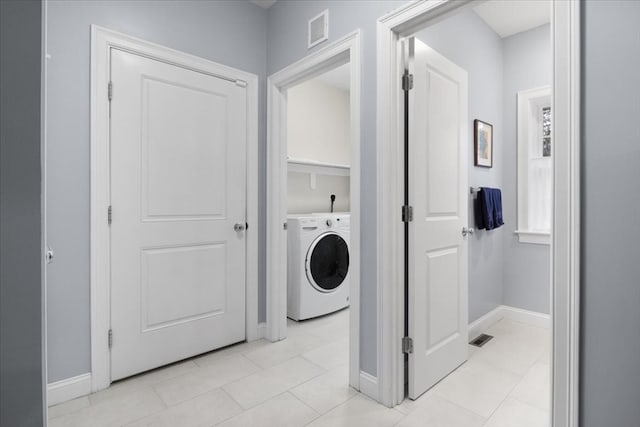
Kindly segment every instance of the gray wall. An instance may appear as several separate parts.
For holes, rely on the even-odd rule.
[[[375,275],[376,243],[376,167],[375,70],[376,62],[375,25],[378,18],[387,12],[400,6],[405,2],[379,1],[339,2],[329,1],[281,1],[269,9],[268,36],[268,75],[279,70],[323,46],[308,50],[306,46],[307,20],[328,7],[330,16],[329,41],[333,41],[359,28],[363,37],[362,59],[363,63],[361,127],[361,153],[362,175],[361,204],[363,213],[361,242],[362,254],[361,369],[376,376],[376,335],[377,279]],[[504,86],[503,81],[503,48],[505,44],[474,12],[467,10],[419,33],[418,37],[470,72],[469,140],[472,145],[472,120],[477,118],[494,124],[496,150],[493,169],[469,167],[469,183],[474,186],[491,186],[504,188],[506,179],[514,179],[515,158],[504,157],[511,154],[503,146],[507,144],[503,131]],[[496,230],[479,232],[472,239],[470,249],[470,261],[469,320],[473,321],[505,301],[505,242],[511,242],[510,235],[514,228],[503,227]],[[516,288],[509,290],[509,302],[523,308],[548,310],[549,281],[547,274],[546,289],[536,288],[536,298],[511,296],[521,290]],[[517,259],[519,264],[528,265],[524,272],[535,270],[543,278],[548,271],[549,259],[535,252],[536,248],[530,251],[523,250]],[[506,212],[505,223],[515,228],[515,208]],[[510,204],[515,207],[515,194],[507,195]],[[547,302],[542,304],[529,305],[530,300]],[[470,149],[469,164],[473,166],[473,153]]]
[[[503,304],[543,313],[550,313],[550,246],[518,242],[518,238],[514,233],[517,224],[517,122],[516,115],[517,99],[516,95],[518,91],[552,84],[552,55],[550,33],[550,25],[543,26],[503,39],[504,77],[504,122],[502,144],[504,166],[503,195],[503,212],[506,219],[503,234],[504,238],[503,281]]]
[[[472,10],[466,10],[417,33],[417,37],[466,70],[469,77],[469,147],[473,146],[473,119],[480,119],[494,125],[494,166],[490,169],[473,166],[473,149],[469,153],[469,184],[474,187],[489,186],[501,188],[503,192],[503,212],[505,223],[503,227],[490,231],[478,230],[470,241],[469,256],[469,322],[473,321],[502,304],[549,314],[550,286],[550,246],[519,243],[514,233],[517,223],[516,95],[517,91],[551,84],[551,59],[550,26],[546,25],[502,39]],[[470,223],[475,222],[470,211]]]
[[[42,312],[41,176],[41,21],[42,5],[40,1],[1,1],[0,7],[0,244],[0,426],[41,427],[44,422],[43,389],[44,384]]]
[[[361,327],[360,360],[361,370],[377,376],[377,360],[376,356],[377,340],[377,281],[375,265],[377,252],[376,198],[376,20],[386,13],[402,5],[404,1],[291,1],[280,0],[268,10],[268,74],[274,73],[327,44],[323,43],[310,50],[307,49],[307,26],[308,20],[324,10],[329,8],[329,43],[359,28],[362,32],[362,52],[361,123],[361,209],[363,213],[361,221]]]
[[[581,330],[580,427],[627,427],[640,425],[640,251],[638,247],[640,240],[640,128],[637,121],[640,116],[640,2],[623,1],[583,2],[582,32],[583,51],[582,78],[582,183]]]
[[[51,56],[48,65],[48,103],[47,240],[56,253],[55,262],[49,266],[47,273],[48,284],[48,354],[49,382],[90,372],[90,284],[89,280],[90,162],[89,104],[90,100],[90,25],[95,24],[177,49],[256,74],[260,77],[261,104],[260,123],[260,156],[264,159],[265,112],[266,38],[266,11],[246,1],[51,1],[48,7],[48,52]],[[264,189],[263,187],[260,216],[264,221],[253,229],[260,231],[259,277],[265,277]],[[264,281],[260,286],[260,297],[264,302]],[[265,164],[261,163],[259,174],[264,177]],[[261,320],[266,317],[262,304]]]
[[[503,172],[506,160],[503,159],[504,146],[503,127],[503,63],[502,40],[474,11],[468,9],[417,33],[418,38],[467,71],[469,92],[468,145],[469,185],[476,187],[485,186],[503,188]],[[490,231],[478,230],[469,242],[469,322],[475,320],[503,303],[503,268],[504,262],[503,245],[506,226]],[[494,168],[475,167],[473,159],[473,119],[478,119],[492,124],[494,133]],[[470,202],[469,223],[474,224],[472,204]],[[505,216],[505,225],[515,221],[512,217]],[[509,200],[504,196],[503,201]]]

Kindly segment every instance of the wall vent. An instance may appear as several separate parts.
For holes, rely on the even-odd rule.
[[[328,24],[329,14],[328,9],[309,20],[308,27],[308,48],[312,48],[322,42],[328,40]]]

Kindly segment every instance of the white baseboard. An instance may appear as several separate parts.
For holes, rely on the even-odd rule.
[[[484,332],[494,324],[504,318],[538,327],[550,328],[551,324],[550,315],[542,313],[526,310],[504,305],[500,305],[473,322],[469,324],[468,331],[469,342],[474,339]]]
[[[546,314],[504,305],[500,306],[503,317],[516,321],[534,326],[541,327],[549,329],[551,326],[551,318],[549,314]]]
[[[267,327],[266,321],[258,324],[257,334],[257,338],[255,339],[261,339],[266,337]]]
[[[92,385],[91,380],[91,373],[85,374],[48,384],[47,389],[47,402],[48,406],[52,406],[83,396],[90,394]],[[266,323],[259,323],[257,330],[257,337],[252,337],[251,341],[260,339],[266,336],[267,327]]]
[[[67,401],[83,396],[87,395],[91,393],[91,374],[89,373],[80,375],[48,384],[47,389],[47,394],[48,406],[52,406]]]
[[[378,383],[377,378],[363,371],[360,371],[360,392],[378,402]]]
[[[266,336],[266,332],[267,328],[266,323],[262,322],[264,323],[258,323],[257,327],[255,329],[253,328],[248,328],[246,334],[246,341],[249,342],[255,341],[263,338]]]
[[[494,324],[501,320],[504,316],[502,312],[502,306],[499,306],[484,315],[476,320],[469,324],[468,329],[468,343],[474,339],[484,332]]]

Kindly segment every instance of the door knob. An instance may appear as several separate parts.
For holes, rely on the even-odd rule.
[[[470,228],[464,227],[462,229],[462,236],[467,236],[467,234],[472,235],[474,234],[474,228]]]
[[[245,224],[237,223],[234,226],[234,231],[239,232],[244,231],[246,229],[246,225]]]
[[[51,264],[53,262],[54,256],[54,251],[48,246],[47,245],[47,250],[45,256],[47,264]]]

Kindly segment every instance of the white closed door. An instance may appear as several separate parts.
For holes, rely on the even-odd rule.
[[[409,39],[409,71],[413,76],[414,87],[409,92],[409,131],[408,160],[409,204],[413,206],[414,219],[409,224],[408,274],[409,334],[413,341],[413,352],[409,354],[409,397],[415,399],[467,360],[468,278],[468,243],[463,231],[468,219],[467,147],[471,142],[467,133],[467,72],[418,40]]]
[[[111,203],[112,207],[111,240],[111,379],[115,380],[237,342],[245,340],[245,230],[234,230],[234,224],[245,225],[245,205],[246,89],[232,81],[112,48],[111,57]]]

